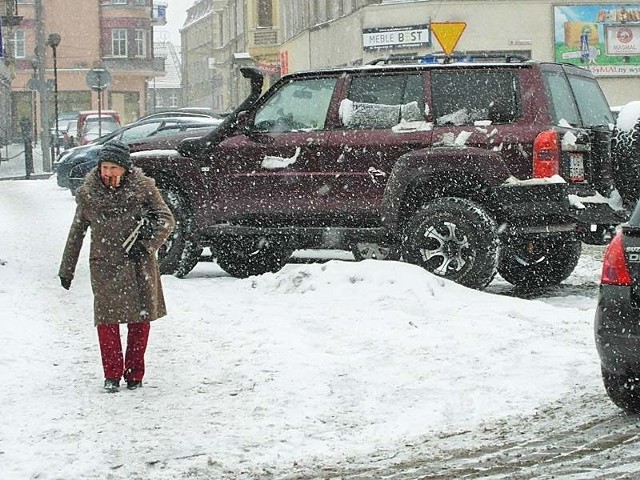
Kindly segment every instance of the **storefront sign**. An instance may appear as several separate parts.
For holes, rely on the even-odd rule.
[[[431,41],[430,32],[427,25],[416,25],[414,26],[387,27],[363,29],[363,46],[364,50],[374,50],[392,48],[406,48],[427,47],[431,45]]]

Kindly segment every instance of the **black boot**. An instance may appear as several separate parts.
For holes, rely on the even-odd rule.
[[[119,391],[119,380],[109,379],[105,379],[104,384],[104,390],[108,393],[114,393]]]
[[[142,381],[127,381],[127,389],[132,390],[134,390],[142,387]]]

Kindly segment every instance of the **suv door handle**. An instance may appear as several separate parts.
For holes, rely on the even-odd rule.
[[[245,130],[245,135],[251,140],[258,143],[269,144],[274,142],[274,139],[266,133],[258,132],[254,130]]]

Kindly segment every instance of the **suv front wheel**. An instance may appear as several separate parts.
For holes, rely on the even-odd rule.
[[[225,241],[215,249],[217,253],[217,264],[225,271],[236,278],[245,278],[253,275],[257,275],[280,270],[291,256],[294,251],[283,242],[257,235],[256,236],[235,238]]]
[[[496,223],[479,204],[463,198],[448,197],[437,199],[427,204],[410,219],[405,230],[403,240],[403,258],[408,262],[422,267],[435,274],[472,288],[481,289],[487,286],[495,276],[497,269],[498,241]]]
[[[160,192],[165,202],[173,214],[175,222],[174,230],[158,251],[158,255],[159,269],[161,274],[170,274],[180,278],[184,277],[196,266],[200,259],[203,249],[202,247],[190,239],[190,218],[189,211],[180,195],[171,189],[159,188]]]

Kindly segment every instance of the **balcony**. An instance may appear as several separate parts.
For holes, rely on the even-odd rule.
[[[102,60],[103,67],[112,72],[119,71],[126,71],[149,72],[149,74],[165,73],[165,58],[135,58],[113,57],[104,57]]]
[[[153,2],[152,17],[152,22],[151,22],[153,26],[163,26],[167,24],[166,14],[167,6],[167,2],[163,0],[156,0]]]
[[[14,27],[19,26],[23,18],[23,17],[18,15],[18,11],[17,0],[5,0],[5,14],[0,17],[2,22],[2,27]]]

